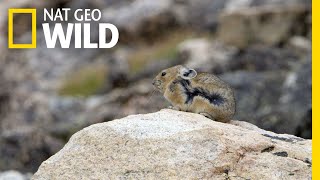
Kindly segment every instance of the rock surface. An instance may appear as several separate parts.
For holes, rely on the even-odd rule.
[[[24,174],[28,172],[34,173],[41,163],[62,148],[72,134],[90,125],[124,117],[128,115],[153,112],[168,106],[168,103],[160,93],[153,92],[152,78],[163,69],[178,64],[184,64],[197,70],[216,74],[228,82],[235,90],[237,101],[237,114],[234,119],[245,120],[267,130],[279,133],[286,133],[305,138],[311,138],[311,24],[311,0],[205,0],[197,1],[165,0],[161,1],[145,0],[80,0],[33,1],[29,0],[0,1],[0,43],[0,171],[17,170]],[[65,7],[73,9],[99,9],[103,12],[101,21],[113,23],[117,26],[121,34],[117,47],[109,50],[103,49],[63,49],[59,48],[47,49],[42,30],[43,17],[41,8],[50,8]],[[38,8],[37,25],[37,49],[7,49],[7,11],[9,7],[22,8]],[[20,42],[31,40],[30,22],[23,14],[14,16],[15,41]],[[92,22],[90,37],[93,43],[98,41],[97,22]],[[69,23],[76,23],[74,17],[70,14]],[[73,39],[70,47],[74,47]]]
[[[222,14],[219,21],[219,27],[218,31],[220,40],[228,44],[236,46],[240,48],[244,48],[253,43],[261,43],[269,45],[275,45],[286,41],[291,34],[302,34],[309,30],[302,29],[304,21],[300,21],[307,19],[309,9],[304,5],[293,5],[291,6],[282,7],[276,6],[265,6],[257,8],[251,8],[238,10],[228,11]]]
[[[30,174],[25,174],[25,175],[17,171],[13,170],[8,170],[10,171],[0,172],[0,180],[29,180],[31,176]]]
[[[134,115],[121,119],[90,126],[74,134],[63,149],[43,163],[32,179],[104,179],[108,178],[115,179],[220,179],[311,179],[311,140],[306,140],[292,135],[278,134],[263,130],[251,124],[241,121],[233,121],[229,124],[215,122],[197,114],[168,110],[163,110],[158,112],[144,115]]]

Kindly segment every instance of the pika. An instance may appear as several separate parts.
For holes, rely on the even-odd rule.
[[[193,69],[188,68],[181,65],[179,65],[166,69],[162,71],[154,78],[152,83],[157,90],[161,92],[168,101],[172,104],[174,110],[179,110],[189,112],[197,113],[202,115],[213,120],[221,122],[229,122],[235,113],[235,102],[234,93],[231,87],[220,79],[214,75],[207,73],[198,73]]]

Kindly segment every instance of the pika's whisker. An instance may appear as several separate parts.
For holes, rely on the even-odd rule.
[[[148,93],[149,98],[148,99],[149,103],[151,100],[151,99],[156,91],[154,88],[152,91]]]

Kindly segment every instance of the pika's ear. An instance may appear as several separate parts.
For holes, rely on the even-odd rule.
[[[184,79],[192,79],[196,77],[197,76],[197,72],[193,69],[188,68],[184,67],[182,67],[180,68],[180,72],[179,72],[181,77]]]

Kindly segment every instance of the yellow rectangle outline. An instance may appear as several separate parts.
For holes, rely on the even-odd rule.
[[[36,13],[36,9],[8,9],[8,48],[36,48]],[[30,13],[32,16],[32,40],[31,44],[14,44],[13,41],[13,14],[15,13]]]
[[[320,65],[319,58],[320,60],[320,53],[319,49],[320,35],[319,36],[320,28],[320,22],[319,24],[320,16],[319,12],[320,8],[320,2],[316,0],[312,0],[312,180],[316,180],[320,179],[320,137],[320,110],[320,94],[319,96],[320,89],[320,85],[319,81],[320,73],[319,69]]]

